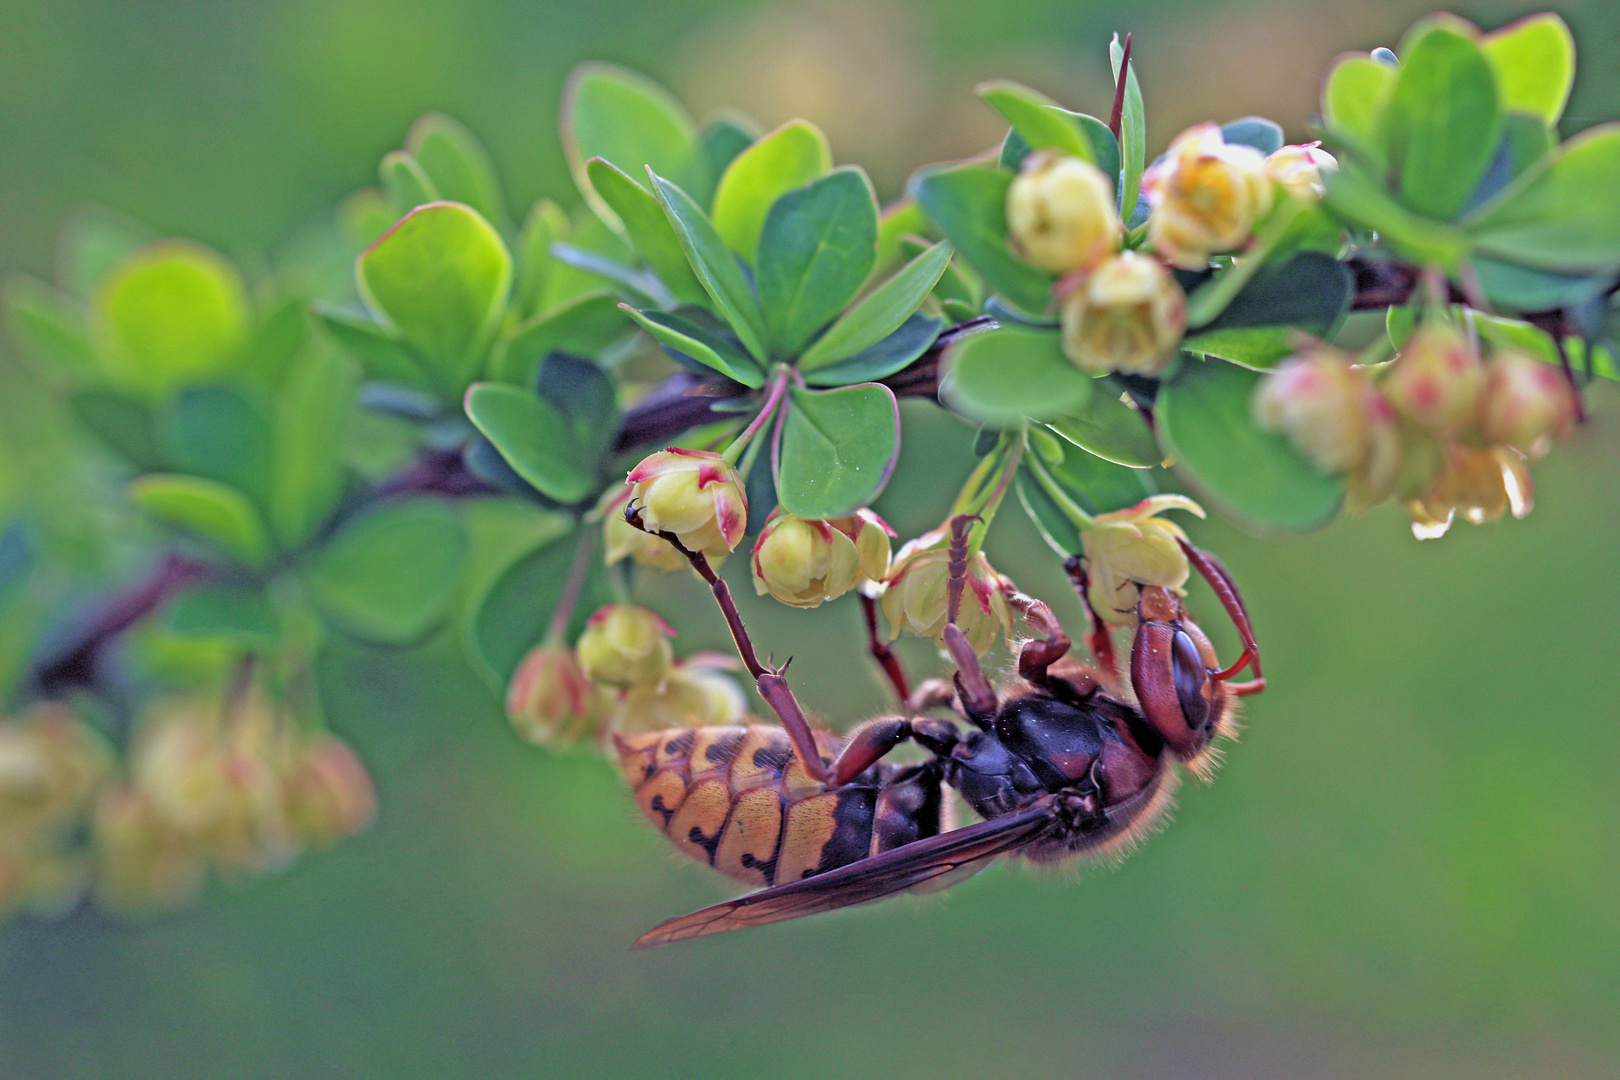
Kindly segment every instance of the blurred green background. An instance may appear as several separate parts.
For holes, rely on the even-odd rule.
[[[334,648],[320,671],[335,723],[375,770],[383,811],[369,835],[160,922],[128,926],[91,914],[0,927],[0,1077],[940,1077],[1612,1077],[1620,1074],[1620,717],[1616,696],[1620,399],[1609,385],[1591,394],[1594,422],[1537,468],[1538,508],[1530,518],[1419,545],[1391,507],[1310,537],[1257,540],[1217,523],[1196,528],[1194,540],[1221,553],[1245,588],[1272,678],[1214,786],[1187,789],[1175,823],[1117,869],[1045,876],[999,867],[943,898],[875,907],[636,955],[623,947],[652,923],[728,896],[724,881],[680,859],[637,818],[616,777],[591,754],[549,755],[522,744],[446,640],[405,654]],[[281,263],[429,107],[460,117],[489,144],[517,206],[543,193],[575,202],[554,130],[558,91],[570,65],[590,56],[633,64],[670,85],[699,112],[732,103],[770,123],[803,114],[828,130],[839,159],[863,162],[889,196],[915,165],[987,146],[1001,130],[969,88],[991,74],[1019,78],[1093,111],[1106,107],[1106,35],[1134,30],[1154,146],[1197,119],[1266,112],[1300,137],[1322,72],[1336,51],[1391,43],[1426,5],[1176,1],[1125,5],[1027,0],[788,4],[601,1],[594,4],[325,0],[229,5],[183,0],[0,3],[0,267],[49,275],[55,224],[86,200],[217,246],[249,269]],[[859,649],[856,610],[839,604],[807,615],[765,608],[744,584],[745,613],[821,715],[855,720],[883,707],[882,689]],[[904,532],[936,523],[951,495],[940,461],[966,452],[964,431],[922,406],[907,406],[910,440],[883,512]],[[1568,129],[1620,115],[1620,11],[1605,0],[1563,6],[1583,52]],[[1078,620],[1056,564],[1017,513],[1007,513],[990,542],[995,564]],[[723,645],[722,627],[697,590],[678,582],[644,594],[692,628],[687,645]],[[1493,2],[1459,9],[1489,26],[1535,8]]]

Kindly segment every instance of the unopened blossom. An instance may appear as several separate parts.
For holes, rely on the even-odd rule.
[[[888,570],[891,529],[875,514],[865,509],[841,518],[825,520],[805,519],[778,511],[765,525],[753,550],[752,571],[756,594],[768,594],[791,606],[810,608],[839,596],[862,581],[882,582]]]
[[[97,903],[105,910],[120,913],[142,913],[179,907],[195,898],[204,884],[205,864],[183,833],[173,826],[145,793],[131,784],[106,788],[97,800],[91,828],[96,864],[95,890]]]
[[[904,545],[894,558],[880,602],[893,639],[903,633],[932,638],[941,643],[948,620],[949,564],[949,532],[938,528]],[[957,623],[974,651],[983,656],[999,638],[1011,634],[1011,613],[1005,597],[1006,582],[981,552],[970,555]]]
[[[1028,263],[1055,275],[1089,268],[1118,248],[1123,232],[1112,181],[1094,165],[1079,158],[1048,150],[1029,154],[1007,190],[1006,208],[1009,236],[1013,248]]]
[[[308,742],[291,765],[282,781],[288,819],[299,838],[310,843],[324,845],[359,833],[371,824],[376,814],[376,793],[370,774],[363,763],[347,744],[331,735],[319,735]]]
[[[1190,564],[1180,544],[1188,539],[1180,526],[1157,515],[1169,509],[1182,509],[1203,518],[1204,510],[1189,497],[1177,494],[1155,495],[1127,509],[1096,515],[1091,526],[1080,532],[1089,580],[1088,599],[1100,618],[1117,625],[1133,624],[1141,585],[1180,589],[1190,574]]]
[[[610,488],[599,507],[603,520],[605,563],[610,566],[628,558],[638,564],[667,572],[674,572],[690,566],[687,559],[670,543],[658,536],[632,526],[624,517],[624,511],[632,496],[631,488]],[[717,566],[723,561],[724,552],[709,556],[711,566]]]
[[[1124,251],[1105,260],[1063,297],[1061,309],[1062,345],[1065,355],[1083,372],[1096,376],[1114,371],[1155,377],[1162,372],[1175,353],[1187,326],[1186,296],[1171,274],[1158,260],[1138,252]]]
[[[1265,173],[1295,199],[1313,203],[1319,201],[1325,191],[1323,173],[1337,169],[1337,161],[1331,154],[1321,149],[1319,141],[1310,143],[1285,145],[1267,156],[1264,161]]]
[[[1408,501],[1406,505],[1415,535],[1420,539],[1432,539],[1445,534],[1454,518],[1460,518],[1473,524],[1483,524],[1497,520],[1510,511],[1517,520],[1527,516],[1533,505],[1533,486],[1524,457],[1509,447],[1499,446],[1483,449],[1454,442],[1447,449],[1444,466],[1435,482],[1421,497]]]
[[[515,730],[529,742],[539,745],[573,742],[590,737],[606,718],[612,700],[602,686],[586,677],[572,650],[563,646],[543,643],[532,649],[519,664],[509,684],[507,699],[507,715]]]
[[[686,548],[709,555],[727,553],[734,549],[743,537],[747,516],[745,485],[739,474],[719,453],[671,448],[647,456],[628,474],[627,483],[631,485],[631,497],[641,512],[643,524],[651,531],[673,533]]]
[[[624,691],[613,708],[612,729],[623,734],[677,728],[731,726],[745,721],[746,701],[737,683],[725,671],[735,663],[728,658],[700,653],[675,664],[661,682],[637,684]]]
[[[1507,444],[1532,457],[1540,457],[1549,447],[1551,440],[1568,434],[1576,419],[1576,397],[1567,377],[1559,368],[1516,353],[1498,353],[1487,365],[1479,419],[1480,434],[1487,442]]]
[[[1352,355],[1319,343],[1280,364],[1260,382],[1251,407],[1257,425],[1264,430],[1282,432],[1309,459],[1324,472],[1341,473],[1359,466],[1369,453],[1369,383],[1362,369],[1355,365]],[[1376,405],[1387,408],[1380,398]]]
[[[204,706],[170,706],[155,714],[141,729],[131,753],[131,775],[135,784],[157,814],[172,827],[186,834],[196,834],[213,824],[224,811],[228,795],[225,771],[225,747],[219,731],[218,719]]]
[[[576,646],[576,657],[586,677],[596,682],[613,686],[629,686],[661,680],[669,669],[673,657],[669,639],[674,633],[659,616],[650,610],[632,605],[619,604],[604,607],[591,616]]]
[[[1396,411],[1424,428],[1445,435],[1467,434],[1476,424],[1485,380],[1484,367],[1476,350],[1460,327],[1444,318],[1430,319],[1412,333],[1381,384]]]
[[[1364,426],[1364,447],[1359,459],[1346,469],[1346,491],[1348,508],[1353,512],[1360,512],[1382,501],[1395,491],[1402,478],[1402,468],[1410,440],[1403,431],[1402,425],[1392,406],[1379,388],[1364,379],[1361,390],[1361,419]]]
[[[1143,175],[1143,191],[1149,201],[1148,238],[1154,252],[1178,268],[1198,270],[1207,266],[1211,255],[1234,250],[1246,244],[1257,221],[1269,211],[1273,200],[1272,180],[1267,174],[1264,157],[1252,147],[1225,142],[1219,125],[1207,122],[1188,129],[1173,141],[1164,158]]]

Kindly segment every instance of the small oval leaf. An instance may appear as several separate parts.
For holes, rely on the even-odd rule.
[[[869,504],[887,484],[899,451],[900,421],[897,400],[888,388],[873,382],[823,391],[791,390],[778,453],[777,481],[778,497],[784,509],[801,517],[822,519],[842,516]]]

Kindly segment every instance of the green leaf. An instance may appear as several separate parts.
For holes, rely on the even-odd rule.
[[[989,287],[1015,306],[1037,315],[1046,312],[1052,305],[1052,286],[1055,278],[1024,263],[1013,254],[1007,243],[1006,196],[1012,177],[1001,169],[979,165],[927,168],[917,173],[911,181],[911,193],[936,225],[974,269],[982,275]]]
[[[385,192],[393,219],[397,220],[417,207],[439,201],[440,195],[432,180],[417,160],[408,151],[398,150],[385,154],[379,165],[379,180]]]
[[[1283,130],[1278,124],[1266,118],[1255,116],[1248,116],[1222,125],[1223,141],[1229,144],[1246,145],[1268,156],[1280,148],[1285,142]]]
[[[1461,210],[1486,171],[1500,139],[1502,114],[1491,66],[1467,26],[1450,17],[1432,17],[1415,25],[1402,46],[1402,62],[1383,117],[1384,143],[1404,203],[1423,215],[1449,220]]]
[[[498,381],[530,387],[541,360],[554,351],[583,356],[596,356],[632,329],[616,298],[611,293],[599,292],[584,295],[525,323],[496,348],[491,367],[491,377]]]
[[[1344,162],[1341,168],[1326,175],[1323,205],[1340,220],[1377,232],[1381,241],[1409,260],[1418,263],[1432,263],[1448,268],[1456,266],[1468,251],[1468,236],[1453,224],[1415,214],[1400,203],[1379,183]]]
[[[327,619],[351,635],[376,643],[401,645],[420,640],[444,618],[457,591],[464,563],[466,537],[462,524],[450,506],[437,499],[421,498],[387,504],[356,515],[310,559],[302,575],[313,601]]]
[[[840,386],[882,379],[901,370],[922,355],[934,343],[943,325],[942,320],[918,313],[912,315],[888,336],[849,357],[829,363],[805,374],[806,382],[814,386]]]
[[[249,303],[241,278],[233,267],[213,251],[186,241],[165,240],[148,245],[126,258],[102,281],[95,294],[93,308],[101,347],[97,354],[109,380],[157,396],[185,382],[206,378],[231,366],[249,326]]]
[[[396,328],[402,338],[426,356],[452,389],[457,389],[476,374],[483,359],[483,353],[505,307],[512,274],[512,260],[495,229],[472,209],[459,203],[439,202],[414,209],[359,258],[356,271],[360,292],[371,310]]]
[[[869,181],[861,170],[846,166],[782,195],[769,209],[759,240],[756,278],[772,354],[782,359],[796,358],[814,335],[836,317],[857,294],[875,264],[879,209]]]
[[[807,121],[797,120],[785,124],[755,142],[733,160],[721,176],[713,200],[713,226],[728,246],[751,265],[756,259],[759,236],[769,210],[780,196],[825,174],[832,166],[831,152],[823,133]]]
[[[579,540],[577,531],[545,543],[508,566],[483,593],[466,628],[464,642],[471,661],[493,691],[503,695],[520,660],[543,637],[570,575]],[[568,634],[570,639],[580,634],[589,615],[612,598],[599,558],[592,565],[572,614]]]
[[[657,196],[678,236],[688,261],[719,310],[750,354],[762,364],[767,358],[763,315],[742,270],[709,219],[683,190],[649,171]]]
[[[1038,91],[1009,80],[996,79],[975,86],[975,93],[1008,121],[1031,150],[1054,149],[1096,165],[1096,159],[1091,142],[1073,121],[1072,114]]]
[[[876,264],[871,277],[887,276],[896,265],[907,258],[901,246],[908,237],[925,235],[930,227],[929,217],[911,196],[907,196],[884,208],[880,214]]]
[[[74,298],[82,300],[91,296],[96,285],[121,262],[140,248],[158,239],[151,229],[119,212],[98,204],[81,204],[68,212],[57,232],[58,283]]]
[[[890,477],[899,452],[900,422],[897,400],[889,389],[874,382],[821,391],[791,389],[781,439],[777,484],[779,501],[786,511],[806,518],[825,519],[844,515],[868,504],[880,493]]]
[[[1116,386],[1100,380],[1093,382],[1093,394],[1082,408],[1047,423],[1050,429],[1065,440],[1094,456],[1132,469],[1150,467],[1160,463],[1162,455],[1142,414],[1122,400]]]
[[[1057,331],[1008,326],[972,335],[949,349],[943,362],[939,397],[957,413],[995,426],[1015,427],[1026,419],[1045,420],[1063,416],[1084,406],[1092,394],[1092,379],[1077,369],[1063,354]]]
[[[260,566],[269,555],[270,547],[261,518],[245,495],[233,487],[205,478],[172,474],[149,474],[132,482],[129,488],[130,501],[154,518],[205,539],[236,559],[251,566]]]
[[[1120,214],[1123,221],[1131,223],[1140,192],[1140,183],[1146,160],[1145,125],[1145,110],[1136,72],[1137,66],[1133,58],[1126,75],[1126,87],[1121,116],[1119,140],[1122,165],[1120,199]],[[1116,35],[1110,46],[1111,71],[1117,83],[1124,49]]]
[[[155,434],[151,410],[144,402],[114,390],[98,387],[90,387],[72,394],[68,399],[69,409],[78,421],[106,446],[146,472],[162,469],[162,460]]]
[[[1588,129],[1538,165],[1530,168],[1497,197],[1468,218],[1464,224],[1480,254],[1529,267],[1557,272],[1597,271],[1620,264],[1620,210],[1613,198],[1616,177],[1620,177],[1620,124],[1606,124]]]
[[[53,379],[65,377],[70,379],[92,373],[96,366],[96,359],[84,322],[84,316],[73,301],[41,282],[23,275],[14,275],[5,282],[4,299],[9,333],[44,369],[44,374]]]
[[[271,422],[262,405],[239,388],[225,383],[184,387],[157,417],[157,434],[162,456],[172,470],[211,479],[239,489],[262,507],[268,505],[272,448]]]
[[[1491,302],[1509,309],[1521,311],[1543,311],[1577,305],[1601,294],[1612,282],[1610,275],[1568,275],[1530,268],[1492,259],[1478,258],[1470,263],[1482,291]]]
[[[351,417],[360,376],[355,363],[326,349],[310,350],[294,365],[275,403],[275,427],[269,517],[275,535],[286,549],[300,548],[327,521],[342,494],[345,476],[334,449],[341,444]]]
[[[1015,490],[1021,505],[1045,542],[1062,558],[1083,552],[1083,542],[1078,526],[1058,505],[1034,477],[1027,466],[1019,469],[1015,479]]]
[[[397,383],[411,389],[432,392],[432,385],[421,365],[409,350],[393,336],[389,329],[362,314],[342,310],[325,304],[317,303],[313,310],[317,322],[341,349],[356,360],[369,380]]]
[[[275,608],[262,586],[255,583],[204,582],[184,591],[167,603],[163,611],[165,625],[171,632],[184,636],[226,640],[240,648],[264,653],[274,648],[278,640],[280,627]]]
[[[242,349],[242,368],[266,386],[277,387],[310,338],[307,297],[293,295],[263,305],[264,313],[253,329]]]
[[[412,155],[432,182],[439,198],[468,205],[489,221],[498,223],[506,221],[507,211],[496,172],[487,152],[474,135],[464,126],[450,117],[436,113],[426,113],[411,127],[404,148]]]
[[[878,345],[905,323],[919,307],[950,264],[953,248],[949,242],[939,242],[915,257],[888,281],[874,290],[847,312],[800,356],[797,368],[807,375],[856,356]]]
[[[706,164],[711,183],[706,187],[693,187],[692,192],[700,206],[712,207],[715,184],[732,162],[758,139],[760,132],[757,125],[749,118],[740,114],[732,113],[711,118],[704,125],[699,137],[700,153]]]
[[[539,396],[563,416],[575,460],[594,469],[612,446],[617,432],[619,417],[616,382],[591,359],[563,354],[554,354],[545,358],[540,366],[536,383]]]
[[[1124,466],[1070,446],[1063,446],[1062,460],[1055,462],[1042,458],[1041,465],[1047,473],[1080,508],[1092,515],[1115,511],[1136,505],[1154,492],[1150,473],[1145,469]]]
[[[1176,377],[1162,386],[1155,407],[1156,426],[1165,452],[1176,459],[1175,471],[1204,496],[1253,528],[1301,532],[1326,524],[1336,514],[1344,492],[1339,478],[1322,472],[1297,452],[1285,435],[1258,430],[1251,417],[1251,403],[1261,375],[1220,361],[1183,361]]]
[[[689,114],[663,87],[632,71],[611,64],[592,62],[575,66],[564,88],[561,111],[562,143],[576,181],[584,197],[600,215],[611,220],[613,211],[596,191],[585,166],[590,159],[600,157],[631,176],[639,176],[648,168],[689,190],[704,190],[709,183],[706,163],[698,145],[695,126]]]
[[[489,439],[518,474],[547,497],[565,505],[580,502],[594,492],[596,462],[580,460],[565,417],[548,402],[527,390],[503,384],[479,383],[469,388],[464,406],[471,422]]]
[[[1216,317],[1203,325],[1182,346],[1190,351],[1221,355],[1221,345],[1265,348],[1264,340],[1238,338],[1235,342],[1231,335],[1216,336],[1216,332],[1255,327],[1296,327],[1321,336],[1334,329],[1348,310],[1355,290],[1353,277],[1347,267],[1332,256],[1318,251],[1298,251],[1281,261],[1268,264],[1257,270]],[[1219,273],[1204,288],[1219,283]]]
[[[649,310],[640,312],[625,305],[621,308],[660,343],[702,365],[752,388],[764,385],[765,377],[763,370],[749,357],[720,335],[676,314]]]
[[[519,266],[513,294],[513,305],[520,315],[534,316],[547,312],[550,308],[571,298],[556,295],[551,286],[560,276],[553,271],[554,260],[550,253],[551,245],[569,239],[570,225],[567,215],[553,200],[542,198],[533,205],[524,223],[518,246]]]
[[[1222,359],[1255,370],[1266,370],[1295,351],[1290,343],[1294,332],[1286,326],[1263,326],[1258,327],[1221,329],[1190,335],[1183,340],[1181,347],[1191,353]]]
[[[1561,117],[1573,84],[1575,65],[1575,42],[1567,24],[1556,14],[1550,12],[1527,17],[1487,35],[1480,42],[1494,72],[1503,107],[1508,110],[1531,114],[1550,127]]]
[[[1383,116],[1397,77],[1397,69],[1374,60],[1366,53],[1345,55],[1336,60],[1324,81],[1321,104],[1325,125],[1335,136],[1374,158],[1375,165],[1383,165]]]
[[[630,243],[653,270],[672,296],[681,302],[707,305],[708,298],[687,260],[679,239],[658,201],[632,178],[604,159],[594,158],[586,164],[586,171],[597,193],[614,211]]]

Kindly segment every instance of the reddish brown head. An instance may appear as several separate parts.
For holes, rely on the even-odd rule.
[[[1200,628],[1187,615],[1177,594],[1165,587],[1143,586],[1138,607],[1139,622],[1132,648],[1130,677],[1141,711],[1177,757],[1189,761],[1198,757],[1215,737],[1232,699],[1225,685],[1214,648]]]

